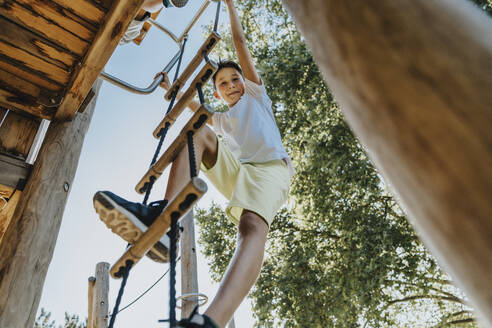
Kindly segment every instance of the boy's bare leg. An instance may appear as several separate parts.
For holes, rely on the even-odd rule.
[[[221,327],[225,327],[233,315],[256,281],[261,270],[263,259],[266,240],[269,228],[265,221],[257,214],[253,212],[244,210],[241,216],[238,228],[237,247],[228,269],[221,283],[219,290],[205,314],[211,318]]]
[[[203,161],[206,166],[210,168],[214,166],[217,159],[218,146],[217,145],[217,137],[213,131],[207,126],[206,126],[193,137],[194,143],[197,172],[199,172],[200,164]],[[167,187],[165,195],[165,199],[171,201],[176,194],[190,181],[190,171],[188,147],[186,145],[173,162],[170,173]]]

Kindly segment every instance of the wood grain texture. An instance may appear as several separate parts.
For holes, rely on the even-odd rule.
[[[160,215],[136,242],[131,246],[127,250],[111,268],[110,273],[112,277],[116,279],[121,278],[120,272],[125,267],[128,260],[132,261],[134,267],[138,262],[147,252],[168,230],[171,224],[171,215],[177,214],[180,218],[184,216],[205,193],[207,190],[207,186],[205,182],[199,178],[195,177],[190,180],[177,194],[169,203]]]
[[[70,0],[53,0],[53,2],[70,11],[88,22],[94,26],[99,26],[103,20],[105,15],[105,11],[109,8],[103,8],[96,2],[92,1],[80,0],[76,1]],[[110,2],[109,0],[105,2]]]
[[[32,32],[21,27],[0,16],[0,26],[3,26],[0,30],[0,38],[3,42],[8,43],[15,47],[23,50],[37,57],[66,70],[71,70],[71,67],[77,58],[72,54],[56,44],[49,41]]]
[[[15,76],[29,82],[37,85],[45,89],[50,91],[59,92],[63,89],[63,85],[55,81],[49,79],[41,73],[23,66],[19,63],[9,61],[9,58],[2,58],[0,55],[0,69],[10,73]]]
[[[26,29],[31,30],[57,44],[69,51],[79,56],[83,55],[86,51],[89,45],[88,41],[82,39],[70,31],[61,26],[57,22],[43,16],[39,13],[36,12],[40,5],[37,1],[27,1],[30,3],[26,6],[23,6],[16,2],[4,0],[0,0],[0,14],[4,17]],[[42,1],[45,3],[48,1]]]
[[[40,124],[40,120],[11,111],[9,111],[0,129],[0,151],[24,160],[26,159],[37,131]]]
[[[0,245],[0,327],[4,328],[32,327],[35,319],[45,277],[54,249],[65,205],[70,189],[66,191],[65,186],[70,188],[73,181],[84,138],[88,128],[95,106],[95,101],[81,114],[72,122],[64,122],[52,123],[50,126],[28,182],[18,204],[11,222],[5,233],[3,241]]]
[[[181,248],[181,294],[198,293],[198,284],[197,261],[195,235],[195,226],[194,222],[193,211],[190,211],[181,221],[181,225],[183,229],[180,240]],[[181,318],[188,318],[195,307],[198,303],[198,297],[183,300],[181,306]]]
[[[144,0],[115,0],[112,7],[105,17],[104,22],[101,26],[98,33],[92,43],[81,65],[68,85],[68,90],[55,115],[55,120],[71,120],[74,116],[88,93],[92,85],[106,64],[131,21],[138,11]]]
[[[0,203],[0,246],[4,235],[12,219],[15,210],[20,198],[22,191],[16,190],[13,195],[10,195],[10,198],[6,204]]]
[[[283,0],[309,45],[328,85],[332,89],[349,124],[367,150],[370,157],[396,194],[419,235],[444,267],[464,290],[487,327],[492,326],[492,138],[492,21],[470,3],[456,0],[442,1],[412,0],[399,1],[385,0],[372,1],[360,0],[343,1],[327,0]]]

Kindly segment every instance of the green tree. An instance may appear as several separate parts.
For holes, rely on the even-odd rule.
[[[396,202],[345,122],[312,57],[303,40],[278,0],[249,1],[237,0],[243,17],[242,21],[261,76],[275,105],[274,109],[285,146],[293,158],[297,171],[291,187],[291,203],[277,215],[271,229],[264,267],[251,297],[258,327],[406,327],[435,327],[476,327],[471,309],[465,305],[466,297],[456,288],[419,241]],[[200,243],[204,246],[214,279],[220,279],[234,250],[235,230],[219,207],[215,205],[197,212],[197,218],[201,231]],[[232,57],[227,27],[221,34],[225,36],[225,46],[217,51],[221,57]]]

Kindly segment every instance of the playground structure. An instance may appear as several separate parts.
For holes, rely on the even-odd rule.
[[[338,100],[347,120],[386,180],[397,195],[419,235],[468,296],[486,327],[492,326],[492,160],[492,35],[492,22],[470,4],[457,0],[438,2],[418,0],[396,2],[389,0],[340,2],[329,0],[283,0],[309,45],[325,78]],[[58,0],[33,4],[18,0],[0,6],[0,19],[6,28],[0,31],[0,105],[10,110],[0,109],[0,145],[0,194],[5,200],[0,215],[0,327],[32,327],[41,294],[41,289],[52,254],[66,199],[71,186],[84,136],[90,121],[100,84],[96,80],[142,1],[95,0],[73,1]],[[137,191],[145,193],[146,185],[161,174],[174,156],[170,153],[161,158],[137,186]],[[35,146],[42,118],[52,121],[33,166],[25,163]],[[197,79],[174,108],[184,108],[185,102],[201,92],[196,86]],[[137,244],[118,263],[125,265],[128,258],[135,261],[145,253]],[[193,71],[185,70],[166,97],[172,102],[172,90],[182,87]],[[159,127],[156,134],[180,114],[173,109]],[[183,134],[175,147],[182,147],[189,139]],[[201,116],[212,112],[203,104]],[[199,60],[211,61],[199,52]],[[116,274],[121,266],[117,264],[111,274]],[[153,239],[141,243],[151,246]]]

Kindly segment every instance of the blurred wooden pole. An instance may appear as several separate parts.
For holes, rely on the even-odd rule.
[[[88,311],[87,328],[94,328],[94,327],[93,320],[94,322],[93,310],[94,290],[96,278],[92,276],[88,278]]]
[[[487,327],[492,326],[492,20],[469,2],[461,0],[436,1],[420,0],[355,0],[347,1],[325,0],[282,0],[305,38],[329,87],[333,92],[348,122],[384,178],[399,198],[402,206],[422,239],[443,266],[464,290]]]
[[[183,231],[181,235],[181,291],[182,295],[192,293],[198,293],[197,262],[195,238],[195,233],[193,211],[190,211],[182,220]],[[187,318],[198,303],[198,299],[195,297],[193,298],[189,298],[182,301],[181,318]]]
[[[108,299],[109,289],[109,263],[101,262],[96,265],[94,294],[93,303],[93,316],[94,328],[106,328],[108,325],[109,319],[108,315],[109,311],[109,303]]]

